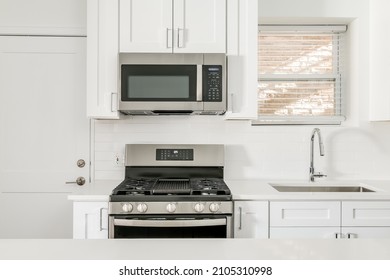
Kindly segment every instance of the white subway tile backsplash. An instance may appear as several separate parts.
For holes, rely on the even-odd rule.
[[[95,121],[94,168],[96,179],[122,179],[124,175],[124,167],[115,165],[115,155],[124,156],[124,145],[130,143],[144,143],[225,144],[225,175],[226,179],[306,180],[308,176],[310,144],[310,137],[313,126],[251,126],[250,121],[225,121],[221,116],[195,116],[140,117],[127,118],[122,120],[103,120]],[[372,125],[365,128],[320,126],[325,147],[325,157],[320,157],[318,151],[318,138],[315,139],[315,169],[328,175],[328,179],[360,180],[365,179],[390,179],[390,125]]]

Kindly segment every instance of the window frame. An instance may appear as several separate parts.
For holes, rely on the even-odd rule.
[[[339,25],[278,25],[258,24],[258,36],[263,33],[269,33],[273,34],[277,33],[286,34],[290,33],[295,34],[331,34],[335,35],[333,45],[333,63],[334,67],[333,74],[325,75],[308,75],[304,76],[305,74],[298,75],[264,74],[258,74],[258,78],[257,80],[258,86],[261,79],[268,81],[286,81],[290,80],[301,81],[318,81],[322,79],[335,80],[335,100],[339,99],[336,104],[337,113],[332,116],[307,116],[269,115],[260,115],[258,110],[256,120],[252,120],[252,125],[283,125],[287,124],[296,125],[309,125],[313,124],[318,125],[339,125],[346,120],[345,113],[345,100],[346,92],[343,78],[345,73],[342,70],[342,62],[345,56],[344,52],[345,50],[340,41],[344,39],[345,35],[343,35],[347,30],[347,25],[343,24]],[[256,98],[257,102],[257,108],[259,105],[259,98]]]

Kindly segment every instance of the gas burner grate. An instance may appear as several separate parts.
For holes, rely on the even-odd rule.
[[[153,194],[189,194],[191,193],[190,184],[190,180],[188,179],[159,179],[155,185],[153,190]]]
[[[223,180],[224,179],[216,178],[193,178],[193,189],[192,194],[195,195],[230,195],[230,191]]]

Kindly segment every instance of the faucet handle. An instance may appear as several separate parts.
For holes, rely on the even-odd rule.
[[[310,179],[311,182],[314,182],[314,179],[317,178],[327,177],[328,176],[319,172],[311,174]]]
[[[315,173],[311,176],[318,178],[327,177],[327,175],[320,173],[322,172],[319,172]]]

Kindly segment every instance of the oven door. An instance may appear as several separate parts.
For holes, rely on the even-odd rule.
[[[232,238],[231,216],[226,215],[210,216],[202,216],[198,215],[186,216],[181,215],[173,216],[150,216],[146,215],[137,217],[133,216],[127,216],[120,215],[116,216],[110,216],[109,221],[109,238]]]

